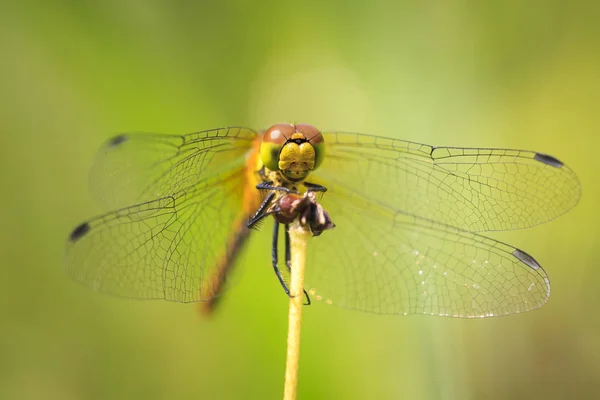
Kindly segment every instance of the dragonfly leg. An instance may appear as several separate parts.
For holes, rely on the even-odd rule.
[[[302,304],[306,306],[311,305],[311,301],[309,296],[305,289],[303,289],[303,291],[305,298],[306,302]]]
[[[272,265],[277,277],[285,292],[289,297],[290,295],[289,290],[280,272],[277,264],[278,262],[278,234],[279,224],[276,220],[275,222],[273,234],[272,249]],[[287,249],[286,252],[287,255]]]
[[[271,214],[267,210],[270,204],[275,196],[275,192],[271,192],[265,199],[260,206],[253,216],[251,217],[247,223],[247,227],[252,229],[264,218]]]
[[[317,192],[326,192],[327,190],[328,189],[324,186],[317,184],[310,183],[308,182],[303,182],[304,186],[307,187],[308,191]]]
[[[286,193],[293,193],[298,194],[297,192],[288,188],[281,186],[274,186],[272,181],[267,181],[259,183],[256,187],[257,189],[262,190],[267,190],[282,191]]]
[[[289,225],[285,224],[285,249],[286,265],[289,272],[291,273],[291,248],[290,244]],[[303,289],[304,296],[306,301],[303,305],[310,305],[311,301],[309,296],[305,289]]]

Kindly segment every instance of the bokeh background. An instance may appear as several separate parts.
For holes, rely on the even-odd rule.
[[[105,139],[122,130],[184,133],[231,124],[262,128],[279,121],[309,122],[322,128],[370,133],[441,145],[512,147],[537,150],[559,156],[579,174],[583,189],[582,201],[574,210],[556,221],[528,230],[491,234],[535,255],[551,277],[552,296],[548,305],[532,313],[495,319],[467,320],[419,316],[401,317],[371,315],[318,304],[305,310],[299,392],[301,399],[529,399],[595,398],[600,388],[600,223],[598,177],[600,117],[600,7],[598,2],[538,0],[524,1],[308,1],[298,2],[110,0],[102,1],[1,1],[0,5],[0,399],[269,399],[282,397],[288,304],[272,274],[268,257],[268,232],[262,232],[244,255],[245,273],[241,283],[224,298],[220,312],[209,320],[200,318],[194,306],[159,302],[127,301],[95,293],[71,282],[63,271],[62,258],[66,236],[77,223],[102,211],[89,195],[86,178],[96,150]]]

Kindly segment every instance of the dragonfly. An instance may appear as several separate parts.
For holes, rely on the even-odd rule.
[[[309,221],[324,223],[312,231],[317,234],[336,225],[334,229],[309,241],[305,285],[305,299],[376,314],[420,314],[467,318],[500,316],[531,311],[544,305],[550,297],[550,279],[539,263],[528,252],[486,236],[482,232],[529,228],[557,218],[575,206],[580,198],[581,186],[574,171],[554,156],[534,151],[494,148],[468,148],[437,146],[367,134],[321,131],[312,125],[278,123],[263,131],[242,127],[219,128],[182,135],[146,133],[121,134],[108,140],[100,150],[90,173],[90,192],[106,207],[114,210],[81,223],[71,232],[66,245],[66,270],[74,280],[98,291],[129,298],[160,299],[177,302],[202,302],[205,311],[212,311],[221,295],[237,282],[232,273],[248,240],[257,233],[252,230],[273,214],[272,268],[286,293],[289,273],[289,239],[286,221],[281,218],[282,201],[304,201],[310,211]],[[279,225],[285,225],[285,266],[278,266]],[[309,195],[319,200],[302,200]]]

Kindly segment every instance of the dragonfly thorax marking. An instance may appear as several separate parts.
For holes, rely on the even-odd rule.
[[[292,191],[298,191],[298,186],[302,184],[303,180],[297,181],[292,181],[288,179],[279,171],[274,171],[266,170],[266,174],[263,175],[263,182],[272,182],[272,185],[276,187],[281,187],[286,188]]]

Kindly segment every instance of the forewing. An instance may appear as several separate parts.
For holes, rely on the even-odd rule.
[[[153,200],[180,192],[209,177],[228,171],[231,162],[239,159],[247,152],[257,135],[252,129],[238,127],[229,127],[198,132],[180,136],[149,133],[129,133],[116,136],[106,142],[100,150],[90,173],[90,189],[94,197],[108,208],[115,209]]]
[[[164,299],[181,302],[192,302],[212,297],[217,281],[219,261],[227,254],[232,224],[241,211],[242,194],[244,182],[242,159],[237,159],[237,166],[229,162],[230,169],[174,194],[109,213],[83,223],[72,232],[66,248],[66,266],[69,274],[77,281],[96,290],[120,296],[144,299]]]
[[[313,300],[364,311],[385,314],[424,314],[457,317],[479,317],[498,316],[534,310],[545,304],[550,294],[549,280],[541,266],[527,253],[495,240],[418,217],[385,209],[370,199],[348,191],[328,191],[322,199],[322,205],[329,213],[336,227],[311,240],[309,246],[305,287]]]
[[[530,227],[558,217],[576,204],[580,196],[580,185],[577,177],[571,169],[555,158],[539,153],[523,150],[440,147],[368,135],[349,133],[324,133],[326,148],[325,162],[314,174],[314,180],[327,186],[331,192],[342,189],[349,192],[366,193],[379,205],[471,231],[487,231],[513,229]]]

